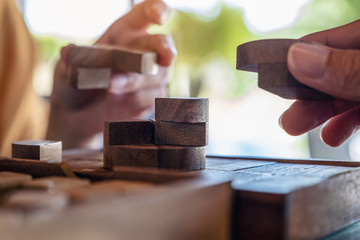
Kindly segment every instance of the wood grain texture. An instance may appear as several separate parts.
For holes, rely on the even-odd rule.
[[[28,174],[22,173],[8,172],[4,171],[0,171],[0,191],[3,190],[17,187],[21,186],[27,181],[32,179],[32,176]]]
[[[287,67],[287,56],[288,50],[293,43],[320,44],[312,41],[293,39],[265,39],[263,40],[258,40],[249,42],[242,44],[237,47],[237,54],[236,67],[238,70],[242,70],[254,72],[258,72],[258,83],[259,87],[275,94],[281,97],[289,99],[316,100],[333,100],[334,97],[311,88],[300,83],[292,76]]]
[[[209,98],[155,98],[155,120],[158,121],[181,122],[184,123],[201,123],[209,121]]]
[[[90,185],[90,181],[87,179],[80,179],[64,177],[56,176],[52,176],[48,177],[39,178],[29,181],[25,182],[24,185],[25,188],[37,189],[41,189],[54,191],[61,190],[65,190],[73,188],[85,187]]]
[[[156,74],[158,71],[158,66],[156,62],[157,57],[155,53],[151,52],[147,52],[137,51],[130,50],[108,45],[95,45],[91,46],[72,46],[70,50],[70,54],[69,61],[70,65],[78,67],[93,68],[111,68],[112,70],[119,71],[134,72],[144,74]]]
[[[76,67],[68,66],[67,72],[68,76],[67,76],[69,83],[73,88],[82,90],[91,89],[105,89],[109,87],[111,74],[111,68],[80,68]]]
[[[187,147],[177,146],[155,145],[123,145],[109,146],[107,152],[106,159],[104,159],[104,168],[111,169],[115,166],[123,166],[159,168],[173,169],[185,171],[189,171],[203,169],[205,166],[205,147]]]
[[[160,145],[169,145],[192,146],[204,146],[208,145],[208,122],[198,123],[183,123],[175,122],[155,121],[155,144]]]
[[[12,142],[12,158],[34,159],[49,162],[62,162],[62,141],[34,140],[26,140],[22,141]]]

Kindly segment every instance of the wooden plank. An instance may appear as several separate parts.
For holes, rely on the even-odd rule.
[[[201,123],[209,121],[209,98],[155,98],[155,120],[160,121],[176,122],[189,123]]]
[[[162,145],[169,145],[192,146],[204,146],[208,145],[208,132],[209,130],[207,122],[199,123],[183,123],[175,122],[155,121],[155,144]]]
[[[225,159],[207,158],[206,161],[206,169],[223,170],[233,171],[250,168],[266,165],[273,164],[276,162],[266,161],[245,160],[237,159]]]
[[[78,67],[93,68],[110,68],[113,70],[117,71],[134,72],[144,74],[156,74],[158,71],[158,66],[156,62],[157,57],[155,53],[151,52],[134,51],[132,50],[119,48],[119,47],[107,45],[95,45],[91,46],[75,46],[71,47],[69,61],[70,65]]]
[[[34,159],[42,161],[51,162],[62,162],[62,141],[36,140],[25,140],[12,143],[12,158]]]
[[[211,240],[230,239],[230,213],[232,194],[229,182],[196,180],[177,184],[165,189],[157,188],[153,191],[142,194],[96,202],[89,204],[78,205],[47,221],[37,224],[26,224],[20,229],[6,229],[0,226],[1,236],[5,239],[25,239],[29,240],[42,239],[51,239],[55,236],[59,239],[73,240],[78,239],[101,239],[106,240],[117,239],[138,240],[142,239],[155,240],[184,239],[191,240],[206,239]]]
[[[125,166],[142,167],[174,169],[179,170],[188,171],[197,170],[205,168],[205,147],[187,147],[177,146],[155,145],[125,145],[109,146],[107,152],[106,159],[104,159],[104,168],[110,169],[116,166]]]
[[[52,176],[48,177],[39,178],[29,181],[25,182],[24,185],[25,188],[38,189],[42,189],[54,191],[59,190],[65,190],[73,188],[78,188],[88,186],[90,185],[90,181],[87,179],[80,179],[64,177],[55,176]]]
[[[0,191],[21,186],[25,183],[24,182],[32,179],[32,176],[28,174],[18,173],[2,171],[0,171]]]
[[[82,90],[91,89],[105,89],[109,87],[111,75],[111,69],[109,68],[84,68],[68,66],[67,72],[68,76],[68,79],[69,83],[73,88]]]
[[[281,97],[289,99],[318,100],[333,100],[334,97],[311,88],[300,83],[292,76],[287,67],[287,54],[291,45],[296,43],[319,44],[311,41],[292,39],[265,39],[263,40],[258,40],[249,42],[242,44],[237,47],[237,54],[236,67],[238,70],[242,70],[254,72],[258,72],[258,86],[263,89],[273,93]]]

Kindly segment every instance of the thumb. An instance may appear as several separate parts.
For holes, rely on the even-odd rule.
[[[360,100],[360,50],[342,50],[330,48],[326,46],[300,43],[290,46],[287,58],[289,70],[296,79],[302,83],[318,90],[343,99],[358,101]]]

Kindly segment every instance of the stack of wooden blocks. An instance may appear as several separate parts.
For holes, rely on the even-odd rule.
[[[209,102],[207,98],[155,98],[155,120],[139,121],[106,122],[104,129],[104,168],[111,169],[115,166],[128,166],[171,169],[186,171],[205,169],[206,147],[208,139]]]

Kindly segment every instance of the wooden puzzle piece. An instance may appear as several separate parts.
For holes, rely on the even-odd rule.
[[[36,211],[40,210],[44,210],[57,211],[62,210],[68,205],[69,201],[69,197],[66,193],[60,192],[52,192],[50,193],[45,191],[27,190],[20,190],[12,193],[8,195],[5,201],[4,206],[8,208],[20,209],[26,212]]]
[[[156,53],[150,52],[135,51],[131,50],[123,49],[115,46],[105,45],[95,45],[91,46],[71,46],[70,53],[69,64],[73,66],[79,67],[92,68],[110,68],[113,70],[117,71],[134,72],[144,74],[156,74],[158,71],[158,66],[156,62],[157,58]]]
[[[72,188],[67,191],[69,194],[73,202],[85,202],[103,200],[107,198],[122,195],[134,194],[146,191],[146,190],[153,189],[155,185],[145,182],[136,181],[116,180],[107,180],[105,181],[97,182],[87,187],[81,188]]]
[[[25,182],[24,185],[25,188],[37,189],[41,189],[54,191],[59,190],[65,190],[73,188],[85,187],[90,185],[90,181],[87,179],[81,179],[65,177],[55,176],[51,176],[49,177],[39,178],[29,181]]]
[[[125,145],[109,146],[106,159],[104,159],[104,168],[111,169],[115,166],[129,166],[138,167],[163,168],[187,171],[198,170],[205,168],[205,147],[195,147],[156,145]]]
[[[333,100],[334,97],[299,83],[290,73],[287,66],[287,56],[288,50],[292,44],[298,43],[319,44],[311,41],[291,39],[267,39],[263,40],[259,40],[245,43],[237,47],[237,57],[236,68],[239,70],[258,72],[258,86],[263,89],[273,93],[281,97],[289,99],[316,100]]]
[[[183,123],[175,122],[155,121],[155,144],[160,145],[169,145],[192,146],[206,146],[208,143],[208,122],[198,123]]]
[[[0,191],[6,189],[8,189],[18,187],[23,185],[24,183],[25,182],[32,179],[32,176],[28,174],[2,171],[1,173],[0,171]]]
[[[155,98],[155,120],[158,121],[178,122],[187,123],[201,123],[209,121],[209,98]]]
[[[111,68],[85,68],[68,66],[68,70],[67,68],[68,74],[68,79],[69,83],[73,88],[82,90],[91,89],[105,89],[109,87],[111,74]]]
[[[43,161],[56,163],[62,161],[62,141],[53,141],[43,140],[45,141],[37,140],[26,140],[22,141],[12,142],[12,158],[33,159]]]

